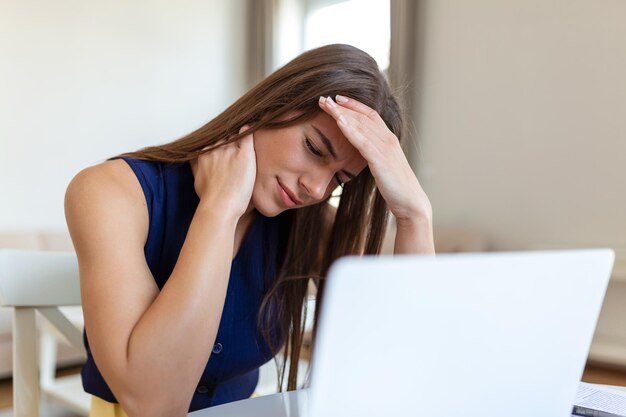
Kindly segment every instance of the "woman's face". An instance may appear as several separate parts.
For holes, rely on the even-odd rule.
[[[348,181],[362,171],[367,165],[365,160],[343,135],[333,118],[321,111],[311,119],[302,123],[281,129],[261,129],[254,133],[254,146],[256,155],[257,171],[252,197],[252,205],[262,214],[269,217],[276,216],[286,209],[302,207],[318,203],[326,199],[339,184]]]

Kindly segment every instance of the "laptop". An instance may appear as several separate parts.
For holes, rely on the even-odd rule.
[[[614,251],[606,249],[589,250],[420,256],[343,258],[330,269],[312,364],[308,417],[360,416],[495,417],[566,417],[570,415],[614,261]]]

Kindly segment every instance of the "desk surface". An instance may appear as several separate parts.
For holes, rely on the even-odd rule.
[[[275,417],[300,417],[305,415],[305,409],[308,399],[308,390],[293,391],[243,400],[201,410],[189,413],[188,417]]]
[[[226,404],[197,411],[188,414],[188,417],[304,417],[306,414],[306,410],[309,394],[307,389],[253,398]],[[626,387],[609,386],[607,387],[620,389],[626,391]]]

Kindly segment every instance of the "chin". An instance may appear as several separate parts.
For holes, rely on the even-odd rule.
[[[254,192],[251,199],[252,206],[261,214],[266,217],[274,217],[282,213],[286,209],[277,205],[275,202],[271,201],[267,198],[259,198]]]

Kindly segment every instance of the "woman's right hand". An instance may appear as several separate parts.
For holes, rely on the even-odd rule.
[[[224,213],[232,213],[237,219],[242,216],[249,207],[256,176],[256,158],[253,143],[253,134],[249,134],[236,142],[204,153],[197,158],[196,167],[194,171],[195,180],[194,184],[195,190],[200,198],[202,204]],[[250,128],[246,125],[240,129],[240,134]]]

